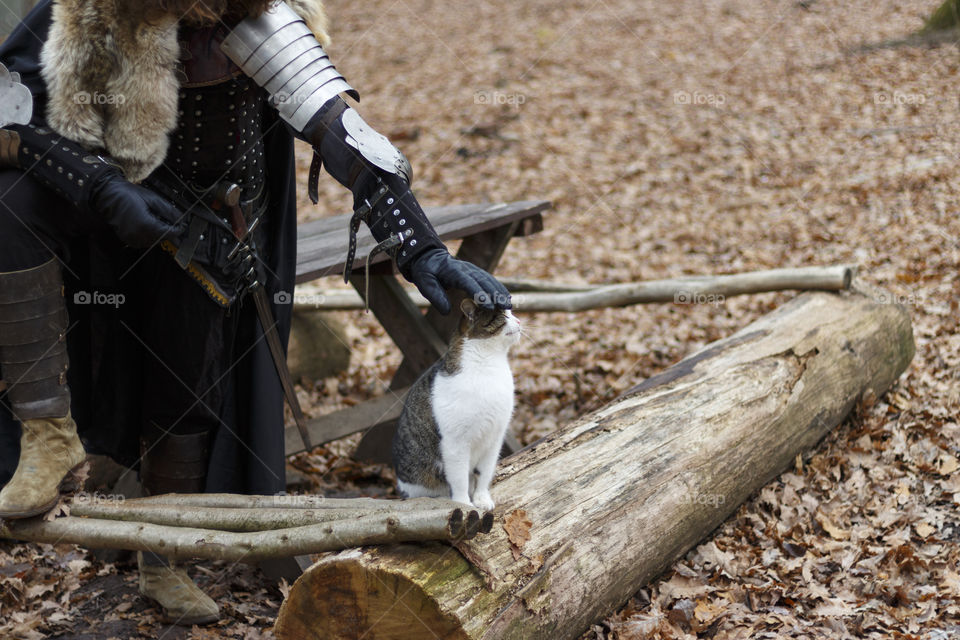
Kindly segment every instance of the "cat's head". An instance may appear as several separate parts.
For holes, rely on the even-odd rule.
[[[472,299],[464,299],[460,305],[463,316],[460,323],[460,335],[467,339],[484,340],[491,340],[507,349],[520,340],[521,328],[520,323],[510,310],[497,309],[491,310],[478,306]]]

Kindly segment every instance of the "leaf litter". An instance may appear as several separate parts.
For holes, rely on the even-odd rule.
[[[960,399],[960,232],[956,162],[959,153],[955,81],[960,57],[952,45],[861,49],[918,30],[936,2],[704,2],[643,0],[490,2],[420,11],[380,0],[360,5],[330,1],[338,65],[364,93],[364,118],[396,135],[417,171],[415,187],[424,205],[543,198],[554,202],[542,233],[510,243],[497,274],[576,283],[606,283],[814,264],[857,263],[869,283],[886,289],[911,312],[918,351],[913,363],[894,391],[864,406],[791,469],[761,489],[717,530],[582,638],[948,638],[960,635]],[[513,353],[518,395],[514,427],[525,444],[554,431],[713,340],[728,335],[791,298],[790,292],[742,297],[698,305],[668,304],[567,314],[522,315],[526,337]],[[196,565],[191,572],[221,604],[225,619],[209,630],[168,628],[136,591],[136,571],[128,558],[105,564],[77,547],[3,543],[0,547],[0,637],[268,637],[282,594],[278,586],[247,566]],[[354,359],[348,371],[328,380],[304,381],[299,391],[311,416],[326,413],[384,394],[401,357],[373,317],[343,312]],[[391,495],[390,470],[350,459],[354,436],[298,456],[292,462],[311,490],[342,495]],[[300,199],[302,220],[350,210],[347,194],[329,180],[321,182],[321,208]],[[401,52],[372,56],[375,42],[394,41],[398,32],[409,35]],[[310,162],[309,149],[297,149],[302,185]]]

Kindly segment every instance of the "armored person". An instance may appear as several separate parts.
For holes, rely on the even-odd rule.
[[[442,312],[450,311],[445,289],[459,288],[486,306],[510,306],[507,291],[488,273],[448,254],[411,190],[412,169],[403,154],[368,125],[344,98],[357,95],[326,55],[327,21],[319,0],[187,0],[43,0],[0,48],[0,389],[0,484],[0,519],[33,517],[53,507],[87,451],[108,454],[129,467],[137,464],[147,493],[223,491],[273,494],[284,489],[283,384],[268,337],[286,341],[291,306],[276,303],[294,286],[296,239],[294,136],[310,143],[315,151],[307,187],[313,199],[321,167],[353,193],[354,207],[348,264],[352,265],[356,231],[363,222],[405,276]],[[159,602],[169,620],[190,625],[215,621],[219,607],[161,554],[139,554],[141,592]]]

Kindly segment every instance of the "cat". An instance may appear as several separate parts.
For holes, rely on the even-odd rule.
[[[472,300],[466,299],[461,304],[462,318],[448,351],[413,384],[406,398],[393,441],[393,463],[396,471],[398,492],[405,497],[447,497],[483,510],[490,510],[495,506],[489,491],[498,458],[514,410],[514,383],[507,352],[520,338],[520,323],[509,310],[479,308]]]

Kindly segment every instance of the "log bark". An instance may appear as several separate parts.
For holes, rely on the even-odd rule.
[[[716,276],[695,276],[654,281],[604,285],[568,285],[528,281],[513,281],[514,310],[518,312],[577,312],[602,308],[629,306],[642,303],[711,304],[721,303],[725,298],[739,295],[789,290],[812,290],[839,291],[848,289],[857,269],[848,265],[780,269]],[[363,300],[356,292],[340,290],[318,293],[315,304],[294,307],[300,312],[319,308],[330,310],[352,310],[364,308]],[[413,304],[427,308],[430,304],[417,292],[411,290],[410,295]]]
[[[844,419],[864,394],[881,394],[894,383],[913,357],[914,346],[909,316],[904,307],[877,302],[863,295],[812,293],[801,296],[726,339],[716,342],[637,386],[620,399],[503,461],[493,490],[498,521],[490,535],[452,547],[443,544],[397,545],[327,555],[311,567],[293,586],[280,611],[275,633],[282,639],[342,638],[389,639],[412,638],[560,640],[578,638],[590,625],[618,607],[726,519],[749,496],[790,465]],[[512,543],[503,519],[519,519],[518,509],[532,522],[527,542],[515,533]]]
[[[200,558],[238,562],[254,562],[268,558],[295,556],[356,547],[405,541],[440,540],[462,540],[479,534],[486,520],[472,510],[465,515],[461,509],[442,509],[428,511],[403,511],[377,514],[277,530],[239,533],[144,523],[69,516],[47,521],[38,518],[25,520],[0,521],[0,538],[55,544],[61,543],[78,544],[90,549],[121,549],[156,552],[172,559]]]

